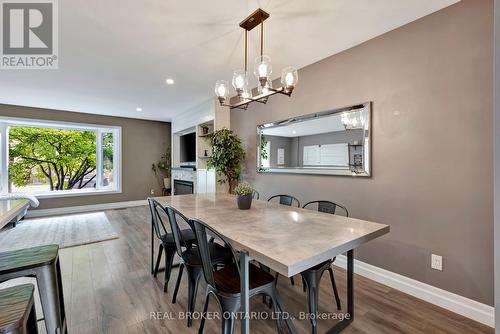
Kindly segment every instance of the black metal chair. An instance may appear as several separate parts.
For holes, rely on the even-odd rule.
[[[308,269],[301,273],[302,279],[304,286],[304,291],[307,291],[307,296],[309,304],[309,313],[316,315],[318,311],[319,297],[319,286],[322,276],[325,271],[329,272],[333,290],[338,310],[341,310],[341,303],[335,281],[332,266],[336,258],[334,258]],[[336,214],[337,208],[341,208],[348,217],[348,211],[344,206],[328,201],[312,201],[305,204],[303,208],[318,206],[315,208],[321,212],[332,214]],[[312,331],[313,334],[317,334],[317,317],[311,315]]]
[[[275,199],[278,198],[279,200],[279,204],[290,206],[293,206],[300,207],[300,201],[296,198],[290,195],[274,195],[268,199],[268,202],[270,202]]]
[[[307,208],[312,206],[317,205],[316,209],[320,212],[328,213],[332,214],[336,214],[337,207],[343,210],[346,217],[350,216],[349,215],[347,208],[339,204],[329,201],[319,200],[321,201],[312,201],[305,204],[304,204],[303,208]]]
[[[167,292],[168,284],[170,279],[173,262],[176,251],[176,247],[174,237],[172,233],[167,231],[160,214],[165,210],[161,204],[152,198],[148,198],[149,207],[151,212],[153,229],[157,238],[160,242],[156,263],[153,274],[156,279],[159,269],[159,267],[163,253],[165,253],[165,269],[164,288],[164,292]],[[180,232],[183,243],[190,246],[195,243],[195,239],[194,232],[190,229],[185,229]]]
[[[295,206],[300,208],[300,201],[296,198],[290,195],[274,195],[268,199],[268,202],[270,202],[277,198],[279,199],[279,204],[289,206]],[[279,276],[279,274],[278,273],[275,274],[276,284]],[[291,284],[294,285],[294,278],[290,277]]]
[[[253,199],[258,200],[259,200],[260,196],[259,192],[255,190],[253,190],[252,197]]]
[[[191,245],[184,243],[178,221],[178,217],[187,224],[189,225],[189,220],[178,211],[168,205],[165,209],[175,243],[176,251],[181,259],[178,276],[172,300],[172,303],[175,304],[180,285],[182,278],[184,268],[186,269],[188,277],[188,303],[187,324],[190,328],[192,324],[192,316],[196,303],[196,299],[199,282],[202,272],[202,265],[197,245]],[[210,250],[211,260],[216,269],[227,264],[231,264],[232,257],[228,249],[214,242],[209,242],[208,246]]]
[[[222,334],[232,334],[234,330],[234,326],[237,315],[241,305],[241,289],[240,291],[241,272],[238,258],[234,250],[226,239],[216,231],[201,221],[193,219],[189,221],[194,230],[196,235],[199,253],[202,262],[203,272],[207,285],[207,289],[201,323],[199,330],[199,334],[203,333],[206,315],[211,295],[217,300],[222,312]],[[284,319],[290,332],[295,334],[295,329],[289,317],[283,317],[285,310],[282,302],[274,282],[274,276],[251,263],[249,265],[249,298],[259,295],[265,295],[270,297],[273,303],[274,312],[279,316],[277,320],[277,327],[278,333],[282,333],[283,321]],[[212,248],[207,240],[209,236],[214,236],[230,250],[233,261],[232,265],[224,267],[224,268],[215,272],[214,267]]]

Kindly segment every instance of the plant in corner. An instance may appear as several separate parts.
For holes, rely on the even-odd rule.
[[[235,189],[235,192],[237,196],[237,204],[239,209],[245,210],[250,209],[252,202],[252,197],[254,190],[247,182],[242,182],[237,185]]]
[[[208,138],[212,147],[212,155],[207,161],[207,168],[214,168],[218,174],[225,178],[218,181],[221,183],[228,183],[228,192],[232,194],[234,183],[240,179],[241,171],[241,165],[245,157],[245,152],[240,138],[228,129],[224,128],[214,132],[208,136]]]
[[[160,159],[156,164],[152,163],[152,170],[154,173],[160,187],[167,189],[171,189],[170,179],[171,175],[170,154],[170,149],[167,149],[165,154],[162,155]],[[163,179],[163,182],[160,181]]]

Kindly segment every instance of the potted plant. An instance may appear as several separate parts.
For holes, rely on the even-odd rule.
[[[238,208],[242,210],[246,210],[250,209],[252,202],[252,197],[254,189],[246,182],[242,182],[237,185],[234,191],[237,196],[237,204]]]
[[[171,177],[170,155],[170,151],[171,150],[167,149],[166,153],[162,155],[160,159],[156,164],[152,164],[152,169],[155,174],[156,178],[161,177],[163,178],[163,185],[164,189],[170,189],[171,187],[171,180],[170,175]]]
[[[241,165],[245,157],[245,152],[240,138],[229,129],[223,128],[208,135],[208,138],[212,147],[212,155],[207,159],[207,168],[214,168],[218,174],[225,178],[219,180],[220,183],[228,182],[228,192],[231,194],[233,190],[234,183],[239,180],[241,173]]]

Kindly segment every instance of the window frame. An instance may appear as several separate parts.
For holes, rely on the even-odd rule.
[[[122,193],[122,153],[121,126],[116,126],[82,123],[22,118],[8,117],[0,116],[0,194],[4,195],[9,194],[9,179],[8,175],[9,161],[9,152],[8,145],[9,141],[8,132],[8,128],[12,126],[19,126],[41,128],[50,128],[83,131],[92,131],[96,133],[96,189],[85,189],[63,190],[34,193],[37,198],[52,198],[67,197],[86,196]],[[113,133],[113,158],[114,188],[102,187],[102,133]]]

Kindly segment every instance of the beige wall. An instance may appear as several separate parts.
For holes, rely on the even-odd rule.
[[[356,253],[356,258],[374,265],[488,304],[493,306],[493,113],[493,0],[465,0],[457,4],[339,54],[299,70],[299,85],[291,98],[276,95],[265,105],[255,104],[246,111],[232,111],[231,126],[247,145],[246,179],[255,185],[263,198],[280,193],[288,193],[298,197],[302,202],[318,199],[334,200],[347,206],[352,216],[389,224],[392,228],[389,235],[362,247]],[[256,125],[262,123],[373,100],[373,178],[331,177],[256,173]],[[444,272],[430,270],[430,253],[442,255],[444,260]]]
[[[171,127],[170,123],[104,116],[81,113],[60,111],[7,105],[0,105],[0,116],[4,116],[73,122],[79,122],[103,125],[122,126],[122,193],[117,194],[70,197],[51,199],[41,199],[40,209],[105,203],[125,201],[141,200],[149,196],[151,187],[155,189],[156,194],[162,193],[151,169],[152,163],[157,162],[170,146],[170,136]]]

